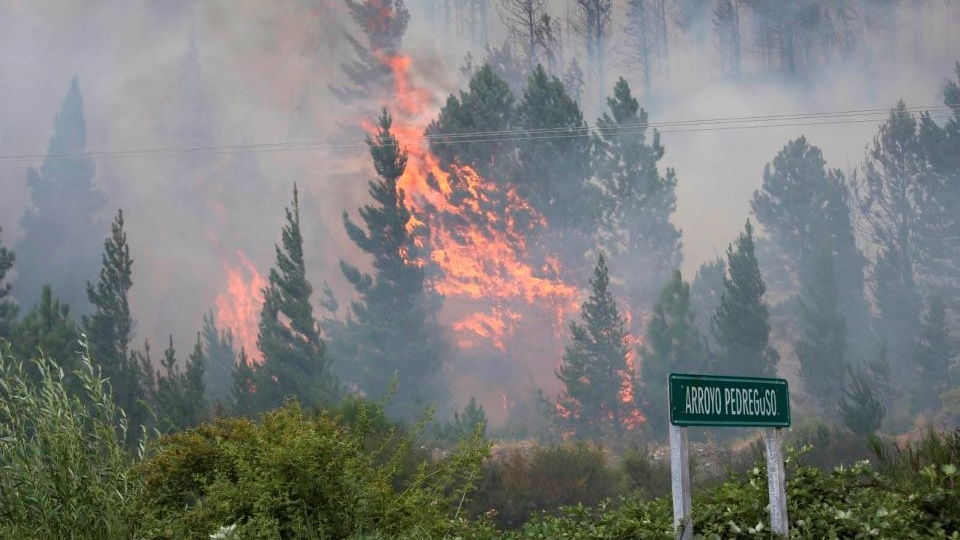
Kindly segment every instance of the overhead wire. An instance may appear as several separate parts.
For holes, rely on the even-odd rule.
[[[601,126],[585,124],[581,126],[480,131],[404,136],[393,136],[397,143],[428,142],[435,145],[547,140],[587,137],[598,131],[608,136],[624,136],[645,134],[652,129],[660,133],[684,133],[827,125],[868,123],[883,121],[890,115],[890,109],[857,109],[798,113],[691,119]],[[321,138],[307,141],[200,146],[180,148],[143,148],[139,149],[90,151],[59,154],[37,153],[0,155],[0,163],[86,158],[107,159],[188,155],[221,155],[225,154],[317,150],[342,150],[367,147],[369,140],[334,138]],[[952,108],[944,105],[905,107],[904,111],[910,113],[925,113],[932,119],[949,118],[958,112]]]

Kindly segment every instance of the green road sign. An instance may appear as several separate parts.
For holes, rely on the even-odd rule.
[[[679,426],[731,426],[754,427],[788,427],[790,423],[789,395],[787,381],[783,379],[746,377],[679,374],[669,374],[670,423]]]

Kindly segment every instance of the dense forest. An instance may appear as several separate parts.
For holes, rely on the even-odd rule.
[[[583,0],[323,0],[280,4],[157,2],[82,10],[0,2],[0,34],[13,54],[0,62],[2,121],[0,140],[0,462],[1,532],[49,519],[66,525],[89,508],[48,502],[34,474],[48,452],[58,452],[50,483],[119,504],[90,530],[131,530],[130,516],[143,514],[146,538],[232,537],[231,522],[251,538],[350,537],[357,534],[486,537],[602,527],[657,537],[644,523],[668,523],[662,454],[668,427],[666,378],[672,372],[784,377],[790,383],[794,443],[818,468],[794,469],[795,506],[810,496],[796,478],[831,493],[871,475],[890,500],[865,494],[855,503],[875,514],[897,508],[903,520],[876,526],[895,536],[960,500],[954,481],[960,448],[960,316],[960,63],[954,35],[960,8],[951,1]],[[707,453],[699,480],[715,506],[697,520],[705,531],[736,536],[762,511],[711,521],[727,502],[753,496],[751,433],[704,431],[691,434]],[[533,513],[578,503],[602,505],[562,521],[522,526]],[[918,539],[957,532],[960,516],[943,511]],[[126,50],[150,45],[158,65],[148,68]],[[605,514],[604,497],[640,497],[615,505],[617,514]],[[857,460],[873,451],[884,477]],[[738,467],[745,476],[723,482],[722,466]],[[79,486],[77,466],[102,482]],[[809,516],[811,538],[829,531]],[[32,488],[36,506],[13,502]],[[96,34],[125,23],[124,35]],[[39,69],[22,66],[59,54]]]

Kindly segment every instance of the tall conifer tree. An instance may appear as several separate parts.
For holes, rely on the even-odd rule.
[[[529,78],[515,113],[515,125],[522,130],[537,130],[550,129],[552,134],[560,136],[549,139],[537,138],[534,133],[528,134],[531,139],[518,142],[518,168],[515,179],[519,192],[546,218],[551,229],[592,233],[599,217],[592,209],[596,208],[597,190],[588,180],[590,176],[589,165],[590,140],[581,136],[586,128],[579,105],[570,97],[559,79],[548,75],[542,66],[538,66]]]
[[[203,384],[205,361],[201,339],[199,333],[193,350],[182,371],[178,365],[172,335],[161,363],[163,371],[158,371],[156,377],[156,412],[158,420],[158,426],[162,431],[181,430],[199,424],[207,417],[207,402],[204,396],[205,389]]]
[[[724,289],[719,306],[711,321],[711,329],[717,348],[717,370],[724,373],[751,376],[772,376],[776,374],[779,355],[769,343],[770,326],[768,309],[763,299],[765,288],[755,254],[752,225],[748,219],[744,231],[727,250],[727,273],[724,277]]]
[[[840,170],[827,170],[820,148],[810,144],[804,136],[787,143],[764,170],[762,187],[754,193],[751,203],[753,212],[768,234],[770,242],[765,246],[768,257],[763,264],[769,275],[780,276],[779,294],[792,297],[799,284],[818,280],[818,276],[803,276],[804,272],[815,271],[822,259],[820,252],[824,245],[831,246],[840,309],[849,330],[844,346],[862,355],[871,341],[869,311],[864,289],[864,268],[866,261],[856,244],[848,197],[848,185]]]
[[[40,301],[17,323],[13,331],[14,352],[23,360],[34,358],[41,350],[44,355],[54,360],[68,376],[68,384],[73,384],[72,373],[80,367],[78,355],[80,351],[79,340],[80,334],[75,321],[71,316],[69,306],[53,296],[50,286],[46,285],[42,287]]]
[[[9,340],[12,336],[13,327],[18,311],[18,305],[10,298],[11,286],[10,282],[5,282],[7,272],[13,267],[15,260],[15,254],[0,243],[0,340],[4,339]]]
[[[625,278],[632,303],[649,305],[670,278],[670,273],[682,260],[680,233],[669,220],[676,209],[676,179],[672,168],[660,173],[658,163],[665,153],[657,130],[649,131],[647,114],[632,95],[628,83],[621,77],[614,88],[614,95],[606,99],[610,111],[597,120],[597,129],[593,138],[592,163],[602,189],[601,235],[607,252],[622,259],[624,268],[631,268],[637,277]],[[636,269],[647,269],[647,276]]]
[[[957,346],[950,334],[947,317],[946,305],[941,295],[932,295],[929,301],[927,310],[923,317],[918,338],[914,347],[913,362],[919,376],[920,387],[925,391],[918,392],[917,399],[920,406],[928,409],[936,407],[939,403],[938,396],[944,392],[956,387],[957,379],[956,372],[950,368],[957,351]]]
[[[904,382],[915,374],[910,367],[913,345],[920,328],[921,288],[918,281],[922,272],[919,257],[923,243],[923,229],[920,219],[924,196],[923,187],[926,169],[925,158],[917,137],[917,120],[900,100],[880,129],[869,149],[862,176],[854,186],[858,210],[866,226],[869,240],[877,246],[878,254],[873,267],[873,293],[879,313],[878,331],[889,340],[889,353],[894,374]]]
[[[359,211],[364,227],[355,224],[344,211],[343,220],[348,236],[364,252],[372,257],[373,276],[344,261],[340,262],[345,278],[354,286],[359,298],[351,306],[353,317],[347,323],[346,334],[356,351],[355,361],[359,378],[354,383],[370,397],[380,396],[387,392],[393,378],[397,376],[397,392],[390,409],[403,418],[414,418],[433,402],[445,403],[448,398],[443,359],[450,347],[437,321],[441,298],[426,287],[421,244],[427,234],[425,227],[408,228],[411,218],[405,192],[397,184],[407,164],[407,154],[399,146],[391,130],[392,118],[384,111],[379,119],[377,136],[367,139],[378,178],[369,182],[369,193],[374,203],[363,206]]]
[[[804,381],[807,393],[813,397],[825,412],[832,413],[836,404],[836,399],[843,389],[843,382],[847,369],[847,358],[845,344],[846,325],[841,307],[834,267],[834,257],[831,243],[826,238],[817,252],[806,258],[810,267],[801,273],[801,286],[799,298],[801,321],[800,336],[793,346],[800,364],[800,374]]]
[[[515,99],[507,83],[496,74],[489,64],[484,64],[470,79],[468,91],[449,96],[437,119],[428,126],[426,134],[431,136],[431,150],[446,164],[456,162],[471,166],[484,176],[496,181],[504,180],[505,168],[501,158],[514,144],[497,136],[485,137],[469,136],[470,142],[457,142],[458,136],[461,140],[464,134],[483,132],[497,132],[509,129],[512,124]]]
[[[675,270],[672,278],[663,289],[647,328],[644,345],[640,352],[642,362],[640,368],[644,408],[649,424],[658,438],[665,437],[668,419],[666,386],[669,372],[702,373],[707,370],[707,357],[704,343],[696,324],[691,299],[690,285],[684,282],[679,270]]]
[[[634,395],[635,375],[629,364],[630,347],[628,330],[609,289],[609,273],[602,253],[594,270],[594,276],[590,281],[592,294],[581,306],[582,324],[571,323],[572,342],[566,347],[557,376],[563,384],[563,391],[557,401],[555,419],[560,429],[573,431],[579,438],[598,439],[608,435],[621,436],[635,421],[639,413]]]
[[[74,76],[60,111],[54,119],[54,132],[49,142],[47,156],[39,170],[29,169],[28,174],[31,202],[21,219],[24,235],[15,246],[18,259],[18,273],[14,295],[21,305],[31,305],[44,284],[49,284],[64,301],[80,314],[88,313],[90,306],[85,294],[84,282],[96,275],[104,229],[97,221],[97,215],[107,200],[94,184],[95,164],[86,152],[86,127],[79,84]]]
[[[276,245],[276,262],[269,275],[269,285],[263,289],[264,301],[259,325],[258,346],[264,357],[263,363],[256,370],[255,385],[256,401],[264,408],[280,406],[284,398],[295,397],[306,407],[331,404],[339,398],[339,385],[331,370],[332,360],[328,354],[311,303],[313,289],[306,276],[300,221],[298,189],[294,186],[292,208],[285,208],[287,223],[283,226],[281,245]]]
[[[222,331],[218,328],[212,312],[204,315],[202,333],[206,363],[204,374],[204,385],[211,400],[223,404],[227,402],[232,384],[232,375],[236,361],[232,331],[228,328]]]
[[[123,213],[121,209],[111,226],[111,234],[103,243],[102,267],[96,285],[87,282],[87,296],[94,310],[91,315],[82,317],[82,326],[89,343],[91,360],[110,381],[115,402],[122,408],[135,424],[146,420],[146,414],[139,402],[143,399],[142,380],[139,363],[129,349],[133,324],[127,297],[132,286],[132,264],[124,226]]]

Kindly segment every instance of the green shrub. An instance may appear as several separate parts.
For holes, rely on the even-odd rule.
[[[654,498],[669,494],[671,489],[671,473],[669,460],[655,460],[648,449],[635,446],[624,453],[620,460],[620,467],[627,482],[627,489],[630,493],[643,498]]]
[[[474,500],[469,507],[474,515],[492,515],[494,522],[501,528],[517,528],[541,510],[556,513],[561,507],[576,504],[595,505],[607,498],[623,493],[623,485],[602,448],[585,442],[547,447],[536,447],[525,452],[522,448],[509,448],[501,458],[485,463]]]
[[[106,381],[96,374],[86,353],[80,357],[80,368],[70,379],[71,392],[66,389],[66,375],[54,361],[42,356],[33,360],[29,368],[7,350],[0,349],[0,538],[62,538],[107,540],[132,538],[136,523],[129,512],[132,499],[139,489],[139,480],[132,471],[136,459],[125,450],[126,420],[123,412],[115,407]]]
[[[361,406],[350,423],[324,412],[312,417],[304,414],[296,404],[264,414],[256,423],[248,419],[224,419],[158,440],[155,454],[141,466],[145,487],[137,505],[147,529],[142,538],[205,538],[225,526],[235,526],[234,534],[239,538],[345,538],[357,535],[398,535],[410,534],[439,535],[449,528],[477,475],[487,449],[478,436],[461,444],[449,457],[434,463],[421,462],[413,475],[398,488],[393,485],[414,440],[410,435],[395,445],[391,437],[382,438],[379,448],[367,449],[369,432],[378,426],[377,414],[370,414]]]

